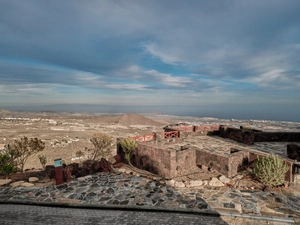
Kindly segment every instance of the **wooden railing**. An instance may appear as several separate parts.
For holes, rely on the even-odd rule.
[[[194,126],[175,126],[177,127],[173,127],[171,128],[178,131],[189,132],[194,132]]]
[[[154,138],[155,134],[145,134],[147,135],[137,136],[132,137],[133,139],[139,142],[143,142],[154,141]]]
[[[166,139],[174,138],[178,138],[179,136],[179,131],[172,131],[168,132],[162,132],[162,137]]]

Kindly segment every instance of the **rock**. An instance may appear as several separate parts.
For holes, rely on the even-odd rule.
[[[223,175],[219,177],[219,179],[221,182],[226,184],[230,182],[231,180]]]
[[[245,176],[243,175],[236,175],[234,178],[235,180],[239,180],[243,178]]]
[[[85,176],[76,178],[80,181],[83,181],[87,179],[91,179],[92,177],[92,175],[87,175]]]
[[[208,181],[206,180],[204,181],[203,182],[203,186],[207,186],[208,185]]]
[[[29,177],[28,181],[32,183],[38,181],[40,179],[37,177]]]
[[[19,185],[22,187],[31,187],[35,185],[32,183],[26,182],[24,182]]]
[[[172,179],[170,180],[168,180],[164,183],[166,183],[166,185],[170,186],[174,186],[175,185],[175,181]]]
[[[72,175],[72,167],[67,166],[63,169],[63,173],[64,181],[69,182],[71,181]]]
[[[186,187],[197,187],[203,185],[203,181],[199,180],[193,180],[189,181],[186,185]]]
[[[126,169],[125,168],[121,168],[117,170],[122,173],[126,173]]]
[[[242,213],[242,205],[239,203],[235,203],[235,209],[240,213]]]
[[[208,167],[204,165],[201,165],[201,169],[205,171],[208,171]]]
[[[220,187],[224,186],[224,184],[218,179],[214,177],[209,181],[209,186]]]
[[[102,172],[113,172],[112,166],[111,166],[112,164],[110,162],[103,158],[101,158],[100,163],[100,167],[102,170]]]
[[[152,176],[152,180],[157,181],[158,181],[162,178],[154,176],[153,178]]]
[[[25,182],[23,181],[16,181],[18,182],[14,182],[9,185],[13,187],[18,187],[23,183]]]
[[[72,164],[68,164],[67,167],[70,168],[72,176],[79,177],[80,176],[79,171],[79,164],[77,163],[70,163]]]
[[[176,187],[183,188],[185,187],[185,184],[183,182],[179,181],[180,182],[175,182],[174,186]]]
[[[2,186],[8,184],[13,180],[9,179],[0,179],[0,186]]]

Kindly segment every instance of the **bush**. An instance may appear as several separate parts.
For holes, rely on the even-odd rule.
[[[113,144],[113,138],[105,134],[101,133],[97,133],[93,135],[93,136],[90,140],[92,143],[93,144],[93,148],[85,148],[85,150],[88,154],[87,158],[91,160],[95,160],[103,158],[108,158],[111,154],[111,152]]]
[[[121,146],[123,151],[125,154],[125,158],[131,166],[131,164],[130,159],[132,151],[134,151],[137,147],[138,146],[135,140],[131,138],[127,138],[127,139],[122,140],[120,143]]]
[[[23,173],[24,167],[24,166],[29,156],[41,151],[45,148],[45,143],[39,139],[35,138],[30,138],[29,140],[26,136],[20,139],[22,140],[15,140],[13,144],[9,146],[12,158],[15,163]]]
[[[9,174],[15,172],[16,170],[15,165],[14,167],[14,163],[10,154],[8,153],[10,152],[5,152],[1,154],[0,155],[0,172],[5,175],[6,178],[8,178]]]
[[[259,180],[263,185],[273,187],[278,186],[284,183],[285,179],[285,175],[289,168],[284,161],[279,158],[277,157],[279,156],[270,155],[272,156],[261,157],[263,158],[258,158],[255,163],[252,172],[255,178]]]

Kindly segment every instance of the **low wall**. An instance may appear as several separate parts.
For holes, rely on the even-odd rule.
[[[232,177],[234,176],[239,172],[243,170],[248,165],[248,161],[249,153],[244,151],[237,151],[231,154],[225,155],[215,153],[206,151],[199,148],[196,152],[196,162],[197,166],[204,165],[211,169],[217,170],[220,173],[228,177]]]
[[[295,142],[300,141],[300,132],[265,132],[252,129],[241,129],[229,127],[221,125],[219,131],[219,136],[225,138],[231,139],[238,142],[250,145],[254,143],[255,142]]]
[[[161,176],[166,178],[170,178],[175,177],[186,168],[186,165],[195,165],[195,149],[190,149],[176,150],[174,149],[162,148],[154,144],[148,143],[137,142],[138,146],[137,150],[132,153],[131,159],[131,163],[136,167],[150,172]],[[117,139],[117,153],[120,157],[122,162],[126,162],[122,149],[119,143],[122,139]]]
[[[255,133],[254,140],[254,142],[299,142],[300,140],[300,132],[258,132],[260,133]]]
[[[289,144],[288,146],[287,144],[287,155],[289,158],[297,161],[300,162],[300,145],[293,144]]]

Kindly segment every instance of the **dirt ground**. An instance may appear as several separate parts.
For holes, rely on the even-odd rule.
[[[103,115],[73,114],[39,113],[33,113],[11,112],[0,109],[0,144],[8,144],[25,136],[29,138],[37,138],[42,139],[45,143],[45,149],[41,152],[30,157],[25,165],[25,169],[42,168],[37,155],[45,155],[47,158],[47,164],[53,164],[54,159],[61,158],[67,163],[78,162],[76,158],[76,151],[83,150],[87,147],[91,147],[90,139],[94,133],[105,133],[113,138],[134,136],[151,133],[157,131],[164,131],[161,129],[172,121],[162,120],[155,121],[146,117],[134,114],[116,115]],[[112,147],[111,158],[116,154],[116,149],[115,146]]]

